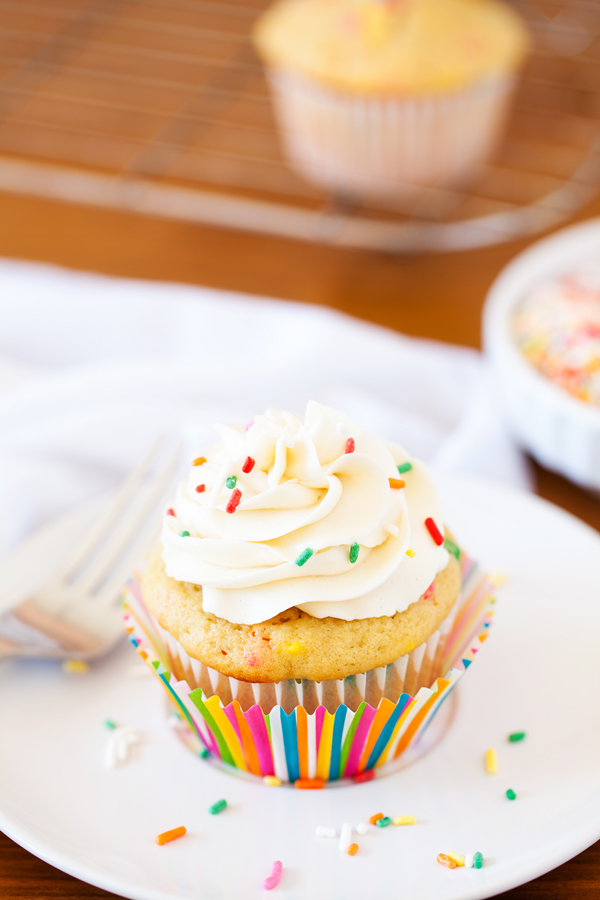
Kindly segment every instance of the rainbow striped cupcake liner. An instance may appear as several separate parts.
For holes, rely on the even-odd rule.
[[[342,779],[365,779],[392,768],[410,749],[417,750],[420,739],[469,666],[486,639],[493,614],[494,599],[491,582],[473,561],[461,554],[462,588],[457,602],[440,627],[427,641],[390,665],[336,681],[291,680],[274,684],[250,684],[221,674],[187,655],[182,646],[158,624],[143,602],[137,576],[127,585],[123,604],[125,625],[131,642],[164,687],[185,734],[185,742],[201,756],[217,761],[233,770],[262,778],[275,775],[284,783],[311,778],[333,783]]]

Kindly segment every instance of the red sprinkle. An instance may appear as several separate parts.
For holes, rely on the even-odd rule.
[[[427,589],[422,596],[425,600],[430,598],[433,594],[435,590],[435,582],[432,582],[430,586]]]
[[[252,457],[248,456],[244,462],[242,466],[242,472],[246,474],[251,472],[255,465],[255,461]]]
[[[374,769],[368,769],[354,776],[354,783],[362,783],[367,782],[375,778],[375,773]]]
[[[242,493],[238,488],[234,489],[228,502],[225,509],[227,513],[234,513],[236,509],[240,502],[242,495]]]
[[[205,484],[201,484],[196,487],[196,491],[197,493],[201,493],[205,491]]]
[[[175,517],[175,513],[173,509],[171,508],[169,508],[166,512],[166,516],[171,516]]]
[[[347,441],[345,447],[345,452],[346,454],[353,453],[355,450],[355,442],[354,438],[350,437]]]
[[[444,539],[436,525],[432,517],[428,517],[424,523],[436,545],[440,546],[444,543]]]

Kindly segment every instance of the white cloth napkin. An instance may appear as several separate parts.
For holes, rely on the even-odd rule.
[[[440,472],[469,473],[523,487],[531,487],[526,462],[510,440],[493,401],[481,356],[473,350],[410,338],[324,308],[233,294],[197,287],[110,278],[39,265],[0,261],[0,503],[4,512],[0,520],[0,554],[16,544],[30,529],[97,493],[118,484],[157,431],[183,431],[193,454],[214,437],[213,421],[245,422],[269,406],[288,408],[302,415],[308,398],[333,406],[387,439],[397,441]]]

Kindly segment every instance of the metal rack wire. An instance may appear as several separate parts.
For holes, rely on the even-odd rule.
[[[488,244],[547,229],[572,214],[595,194],[600,184],[600,0],[520,0],[518,5],[529,24],[536,44],[521,80],[504,144],[468,191],[429,189],[402,207],[367,205],[324,194],[303,181],[287,166],[281,151],[263,71],[249,40],[250,28],[267,0],[0,0],[0,189],[124,209],[307,240],[395,251],[458,249]]]

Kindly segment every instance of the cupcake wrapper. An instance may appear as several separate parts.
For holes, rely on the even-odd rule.
[[[189,657],[179,642],[161,627],[143,602],[138,577],[129,582],[124,595],[124,620],[131,642],[162,683],[182,722],[190,728],[191,746],[208,750],[211,756],[236,769],[260,777],[272,774],[289,783],[301,778],[314,778],[330,781],[355,777],[363,772],[391,764],[416,745],[432,719],[469,666],[487,636],[494,600],[490,582],[473,562],[462,555],[462,587],[460,597],[440,627],[427,641],[391,664],[336,681],[289,680],[273,684],[252,684],[228,677]]]
[[[420,187],[457,185],[473,174],[473,169],[492,154],[503,125],[516,79],[510,74],[495,74],[474,85],[452,92],[415,96],[362,96],[337,90],[285,69],[273,69],[268,74],[283,145],[293,167],[307,179],[328,190],[383,198],[393,195],[412,194]]]

